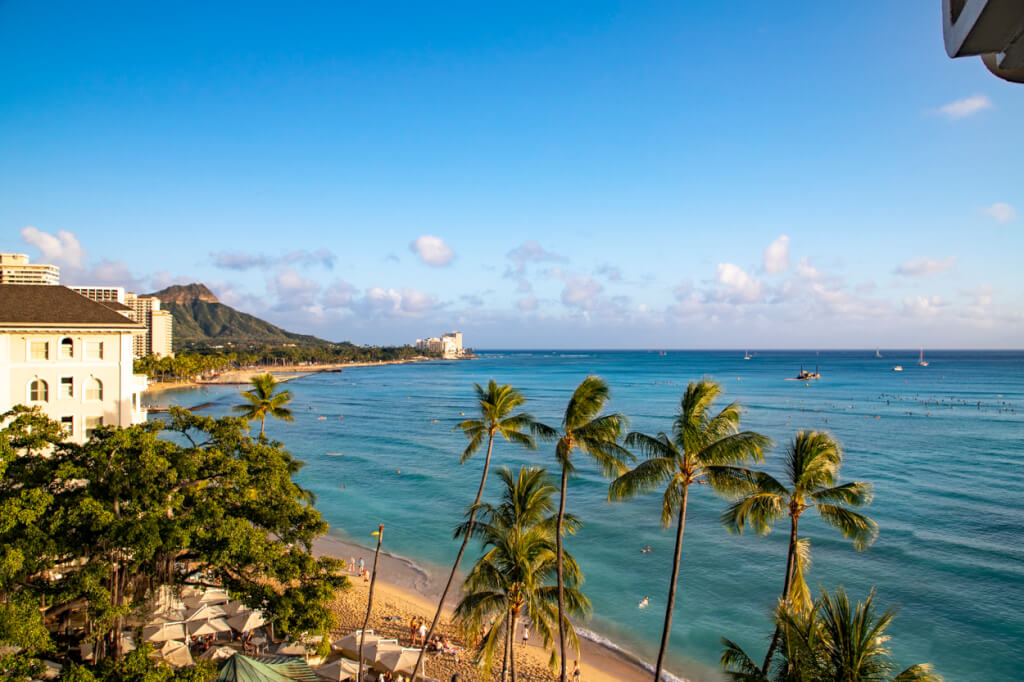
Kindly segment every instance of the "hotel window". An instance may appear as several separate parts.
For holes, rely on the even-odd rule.
[[[86,359],[91,360],[102,360],[104,353],[104,343],[101,341],[90,341],[86,343]]]
[[[60,343],[60,359],[72,359],[74,356],[74,346],[72,338],[63,338]]]
[[[103,417],[87,417],[85,419],[85,435],[87,439],[91,439],[96,429],[103,426]]]
[[[29,400],[32,402],[48,402],[48,385],[43,379],[35,379],[30,383],[29,392]]]
[[[73,386],[74,382],[73,377],[62,377],[60,380],[59,398],[74,398],[74,393]]]
[[[60,420],[61,425],[65,432],[69,436],[74,436],[74,425],[73,427],[74,417],[72,416],[63,416]]]
[[[30,343],[30,358],[33,360],[47,360],[49,353],[48,354],[49,343],[44,341],[34,341]]]
[[[101,401],[103,398],[103,386],[99,379],[92,378],[86,381],[85,396],[86,400],[95,401]]]

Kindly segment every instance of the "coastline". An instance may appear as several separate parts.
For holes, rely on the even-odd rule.
[[[382,549],[375,587],[375,601],[394,611],[414,611],[416,616],[431,619],[446,578],[447,567],[423,566]],[[583,679],[589,682],[609,682],[613,680],[649,680],[653,674],[653,667],[608,641],[583,628],[579,628],[581,649],[580,658]],[[350,558],[364,559],[368,570],[372,568],[374,549],[329,532],[314,542],[313,550],[315,555],[327,555],[343,559],[348,564]],[[521,653],[529,663],[530,671],[525,674],[517,669],[517,678],[530,680],[558,680],[557,670],[553,675],[547,667],[548,653],[534,637],[529,646],[522,647],[516,632],[516,651]],[[458,599],[458,595],[449,594],[438,629],[451,621],[452,611]],[[349,574],[353,592],[366,591],[367,586],[353,574]],[[665,672],[665,677],[671,680],[686,681]],[[362,596],[362,608],[365,609],[366,597]],[[353,628],[344,626],[344,635]],[[361,625],[362,613],[356,626]],[[385,622],[377,627],[388,627]],[[570,658],[569,668],[571,673],[572,662]],[[428,668],[428,675],[435,672]]]

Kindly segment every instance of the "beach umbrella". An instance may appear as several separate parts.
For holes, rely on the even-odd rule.
[[[237,632],[244,634],[265,624],[265,619],[261,611],[247,611],[234,615],[227,619],[227,623]]]
[[[219,646],[210,648],[199,656],[199,660],[209,660],[216,661],[230,658],[238,653],[236,650],[225,646]]]
[[[238,601],[232,601],[221,606],[228,617],[233,616],[252,611],[250,608],[243,603]]]
[[[320,667],[315,670],[318,677],[327,680],[340,682],[355,677],[357,674],[359,665],[356,661],[345,658],[341,658],[331,663]]]
[[[189,635],[194,637],[208,635],[215,635],[224,632],[231,632],[231,627],[224,618],[213,618],[205,621],[193,621],[187,623],[187,628]]]
[[[339,651],[350,658],[354,659],[358,659],[359,638],[362,631],[357,630],[332,643],[332,649]],[[372,630],[367,629],[365,636],[365,645],[375,644],[381,637]]]
[[[413,677],[413,670],[416,664],[419,653],[419,648],[401,648],[397,649],[390,649],[382,651],[378,656],[377,665],[386,669],[394,673],[399,673],[409,677]]]
[[[363,653],[363,661],[371,665],[379,665],[381,654],[387,651],[392,651],[401,650],[401,646],[396,639],[381,639],[371,645],[369,644],[364,644]]]
[[[184,642],[176,641],[167,641],[160,650],[160,657],[174,667],[182,667],[194,665],[194,661],[188,647]]]
[[[186,639],[185,623],[177,622],[179,623],[156,623],[146,626],[143,630],[143,640],[147,642],[161,642],[173,640],[182,640]]]
[[[206,604],[200,604],[190,611],[184,620],[189,622],[203,620],[207,620],[213,618],[222,618],[226,615],[224,610],[220,605]]]

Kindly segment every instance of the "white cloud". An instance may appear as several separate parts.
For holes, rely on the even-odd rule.
[[[406,288],[397,289],[391,288],[373,287],[366,291],[363,302],[363,307],[378,314],[397,316],[419,316],[437,306],[437,300],[435,296],[417,290]]]
[[[271,289],[276,293],[278,300],[277,310],[285,310],[300,307],[305,308],[315,305],[315,300],[321,289],[321,285],[315,281],[301,276],[294,268],[287,267],[280,270],[270,282]]]
[[[987,215],[999,223],[1006,223],[1016,219],[1016,209],[1011,205],[1004,202],[996,202],[982,209],[983,214]]]
[[[752,277],[737,265],[730,263],[719,263],[717,267],[716,282],[725,289],[720,297],[730,300],[742,302],[758,302],[762,297],[762,283]]]
[[[610,264],[604,264],[597,268],[596,274],[606,277],[608,281],[618,282],[622,280],[621,272],[619,268]]]
[[[763,268],[765,273],[770,274],[776,274],[785,271],[789,266],[789,246],[790,238],[786,235],[781,235],[770,244],[763,252]]]
[[[587,310],[592,307],[594,298],[602,291],[601,285],[593,278],[583,275],[575,275],[563,274],[561,278],[565,285],[561,295],[562,304]]]
[[[513,274],[518,276],[523,274],[528,263],[533,262],[551,261],[560,262],[566,261],[565,257],[551,252],[547,251],[536,242],[531,240],[528,240],[518,247],[508,252],[507,257],[514,262]],[[513,273],[507,273],[508,277]]]
[[[41,262],[72,268],[83,268],[86,252],[82,247],[74,233],[60,229],[55,235],[44,232],[32,226],[26,226],[20,233],[23,240],[40,251],[42,258]]]
[[[927,297],[921,296],[917,296],[903,299],[903,315],[913,317],[933,317],[939,314],[941,308],[945,307],[946,303],[938,296]]]
[[[354,294],[356,289],[353,285],[341,279],[336,279],[327,287],[325,292],[321,299],[321,303],[326,309],[346,308],[352,303]]]
[[[454,253],[450,246],[439,237],[431,235],[422,235],[410,244],[410,250],[417,254],[423,263],[435,267],[441,267],[449,265],[452,261],[454,257]]]
[[[224,251],[211,254],[216,267],[224,269],[243,271],[253,268],[268,268],[278,265],[293,265],[298,264],[304,266],[320,265],[332,270],[336,256],[324,246],[315,251],[297,250],[278,257],[271,257],[264,254],[255,254],[239,251]]]
[[[956,259],[955,255],[944,259],[922,258],[909,259],[898,266],[894,272],[899,275],[912,276],[930,275],[939,273],[950,270],[954,266]]]
[[[800,277],[804,279],[816,281],[821,279],[822,277],[821,273],[812,265],[807,257],[802,257],[796,267],[796,274]]]
[[[977,94],[972,96],[951,102],[939,107],[939,112],[949,118],[955,120],[966,118],[993,106],[991,100],[985,95]]]
[[[518,309],[522,311],[529,311],[536,310],[538,306],[538,303],[536,298],[532,296],[528,296],[519,299],[517,303]]]

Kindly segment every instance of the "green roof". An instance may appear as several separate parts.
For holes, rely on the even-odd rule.
[[[318,677],[305,661],[299,658],[289,657],[276,657],[259,660],[240,654],[236,654],[225,661],[216,679],[220,681],[231,682],[319,682]]]

